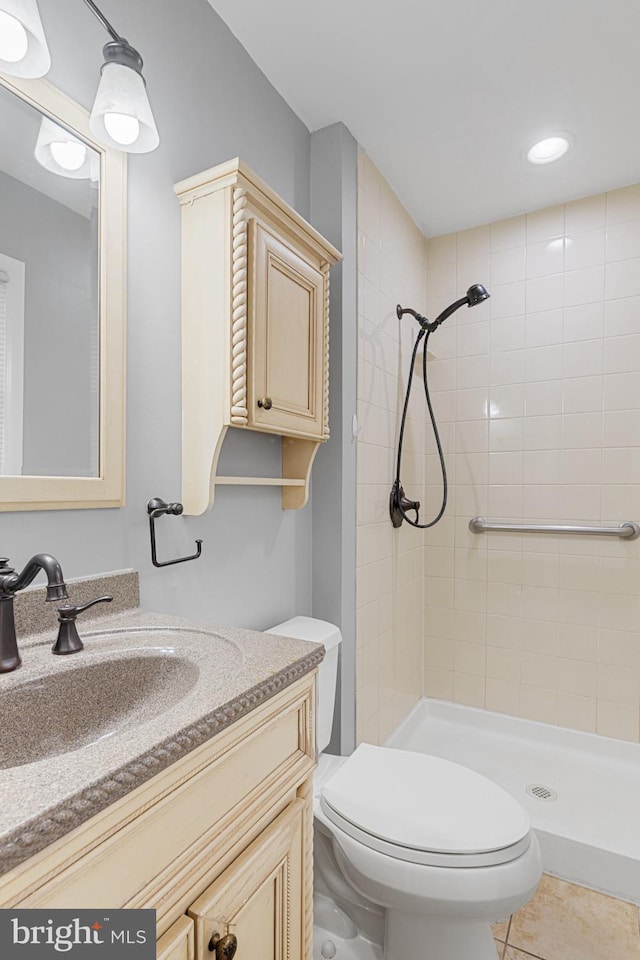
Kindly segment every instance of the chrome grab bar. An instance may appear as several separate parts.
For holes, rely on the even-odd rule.
[[[617,537],[629,540],[637,539],[640,535],[640,526],[634,521],[623,522],[619,526],[610,527],[563,525],[527,524],[491,522],[479,517],[473,517],[469,523],[469,529],[474,533],[490,532],[494,531],[520,533],[547,533]]]

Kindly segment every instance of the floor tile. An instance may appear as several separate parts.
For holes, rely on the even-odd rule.
[[[638,927],[638,910],[636,906],[556,878],[545,875],[531,901],[520,911],[514,915],[509,933],[509,946],[546,960],[622,960],[640,960],[640,935]]]

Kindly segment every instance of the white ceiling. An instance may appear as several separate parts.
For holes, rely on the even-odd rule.
[[[321,0],[208,0],[265,74],[312,131],[342,120],[373,159],[427,236],[434,236],[640,181],[640,0]],[[564,129],[575,136],[575,148],[558,163],[534,167],[523,158],[528,147],[538,139]]]

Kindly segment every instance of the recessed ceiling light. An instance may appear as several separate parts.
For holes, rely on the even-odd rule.
[[[527,159],[534,164],[543,164],[550,163],[559,159],[568,151],[570,144],[568,139],[563,136],[554,136],[542,140],[533,145],[529,150],[527,154]]]

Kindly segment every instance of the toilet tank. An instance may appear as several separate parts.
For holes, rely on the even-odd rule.
[[[325,657],[318,669],[317,684],[316,725],[317,748],[319,753],[324,751],[330,742],[333,720],[336,695],[339,647],[343,637],[338,627],[328,622],[303,616],[298,616],[270,628],[265,632],[321,644],[325,646]]]

